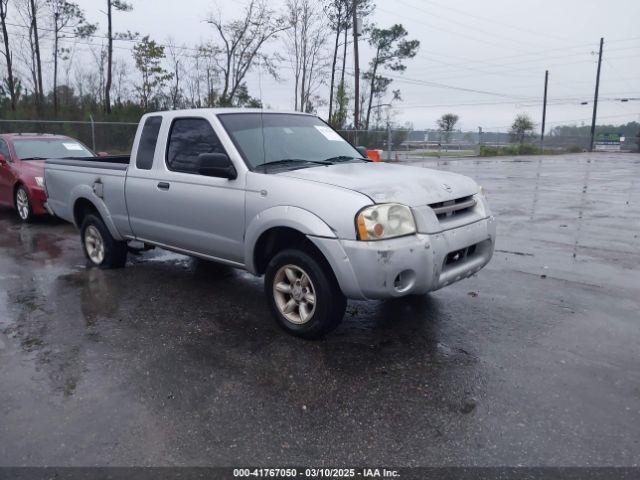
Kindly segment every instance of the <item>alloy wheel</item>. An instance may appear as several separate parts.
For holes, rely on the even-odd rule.
[[[104,242],[102,236],[96,227],[90,224],[85,230],[84,239],[85,247],[89,258],[94,264],[99,265],[103,262],[105,254]]]
[[[17,210],[19,217],[23,220],[27,220],[30,214],[30,209],[29,200],[28,196],[26,192],[23,188],[19,188],[16,195],[16,204]]]
[[[289,264],[281,267],[277,272],[273,281],[273,293],[276,304],[281,314],[290,322],[296,324],[304,324],[311,320],[315,311],[316,299],[315,289],[310,277],[303,269],[295,265]]]

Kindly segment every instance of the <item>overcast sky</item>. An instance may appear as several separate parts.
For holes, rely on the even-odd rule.
[[[590,122],[599,38],[605,37],[604,57],[601,81],[601,103],[598,110],[600,123],[621,123],[640,119],[640,0],[456,0],[377,0],[377,7],[372,21],[383,27],[402,22],[410,36],[421,41],[418,56],[408,61],[406,70],[390,89],[400,88],[403,100],[395,110],[395,121],[411,122],[416,129],[435,128],[435,120],[442,114],[450,111],[460,115],[462,129],[506,129],[518,112],[529,112],[537,123],[541,118],[544,69],[550,70],[547,125]],[[210,12],[220,10],[224,18],[234,18],[246,2],[199,0],[133,0],[134,12],[118,13],[114,23],[117,31],[131,30],[146,34],[159,41],[172,37],[176,42],[190,45],[212,37],[212,29],[203,21]],[[283,66],[281,83],[261,75],[262,89],[255,71],[249,81],[251,93],[257,97],[262,90],[262,101],[271,108],[292,109],[293,89],[289,70]],[[78,0],[91,20],[105,25],[104,0]],[[369,50],[362,46],[361,66],[365,67],[370,58]],[[639,100],[623,103],[616,99],[635,96]],[[126,57],[126,51],[118,51],[117,56]],[[320,94],[327,97],[328,85]],[[271,48],[283,48],[275,43]],[[283,4],[276,0],[274,6]]]

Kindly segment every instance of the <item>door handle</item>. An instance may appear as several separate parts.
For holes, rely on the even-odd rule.
[[[159,182],[157,185],[158,189],[165,190],[169,190],[170,186],[171,185],[167,182]]]

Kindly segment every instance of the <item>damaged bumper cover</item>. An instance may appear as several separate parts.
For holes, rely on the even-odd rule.
[[[496,227],[494,216],[490,216],[466,225],[436,233],[419,233],[414,235],[381,241],[360,241],[313,237],[309,237],[325,256],[331,265],[343,292],[349,299],[380,299],[396,297],[412,294],[421,294],[438,289],[475,274],[490,261],[494,251]]]

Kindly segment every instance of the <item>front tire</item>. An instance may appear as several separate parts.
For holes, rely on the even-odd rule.
[[[93,214],[88,214],[85,218],[82,224],[81,231],[81,238],[85,255],[91,264],[103,269],[120,268],[125,266],[127,255],[127,247],[126,242],[115,240],[100,217]]]
[[[33,211],[29,195],[25,187],[19,186],[16,191],[15,198],[15,207],[19,217],[22,222],[26,223],[30,223],[33,219]]]
[[[329,266],[314,255],[301,250],[287,249],[275,255],[268,264],[265,276],[265,291],[270,309],[278,324],[289,333],[307,339],[318,339],[335,329],[343,318],[346,308],[346,299],[339,287],[334,275]]]

